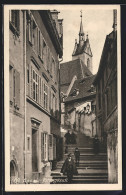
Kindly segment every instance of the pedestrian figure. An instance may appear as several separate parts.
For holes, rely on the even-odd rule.
[[[74,153],[75,157],[76,165],[79,166],[80,156],[80,152],[77,147],[76,149],[75,147],[75,152]]]
[[[73,176],[74,174],[77,175],[78,174],[76,166],[73,159],[72,160],[72,156],[73,155],[69,154],[67,159],[65,161],[62,167],[61,172],[62,173],[65,175],[66,173],[67,175],[68,183],[71,183],[72,181]]]
[[[93,141],[94,147],[94,153],[97,154],[99,153],[99,140],[97,135],[96,134]]]
[[[76,134],[75,136],[74,132],[72,132],[71,137],[71,142],[72,144],[76,144]]]
[[[70,144],[70,140],[71,136],[69,130],[65,135],[64,137],[66,138],[66,144]]]
[[[68,152],[68,146],[66,146],[65,150],[65,154],[69,153]]]

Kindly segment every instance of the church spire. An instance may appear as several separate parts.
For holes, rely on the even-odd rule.
[[[80,11],[81,13],[80,17],[81,17],[80,27],[79,38],[79,42],[80,46],[82,46],[85,40],[84,35],[83,27],[82,20],[82,10]]]

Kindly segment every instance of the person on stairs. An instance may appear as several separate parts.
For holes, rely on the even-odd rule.
[[[74,156],[75,155],[76,166],[79,166],[80,156],[80,150],[79,152],[78,148],[75,148]]]
[[[70,144],[71,140],[71,135],[69,131],[68,129],[68,131],[65,135],[64,137],[66,138],[66,144]]]
[[[71,183],[73,178],[74,173],[76,176],[78,173],[75,163],[72,157],[71,153],[70,153],[63,164],[63,165],[61,169],[61,173],[63,173],[63,175],[67,174],[68,183]]]
[[[96,134],[93,141],[94,147],[94,153],[97,155],[99,152],[99,140],[97,135]]]

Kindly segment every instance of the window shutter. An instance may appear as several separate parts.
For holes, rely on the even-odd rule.
[[[51,134],[50,133],[48,139],[49,137],[48,145],[49,151],[48,156],[49,154],[48,158],[50,161],[53,160],[53,135]]]
[[[41,31],[40,33],[40,55],[43,60],[43,39]]]
[[[15,70],[15,107],[16,105],[19,109],[20,107],[20,74],[21,73],[17,72],[17,70]]]
[[[41,163],[44,159],[44,135],[45,134],[41,133]]]
[[[9,74],[9,78],[10,90],[10,101],[13,102],[13,67],[10,66]]]
[[[33,98],[33,73],[32,64],[31,66],[31,76],[30,80],[31,88],[30,86],[31,91],[30,89],[31,93],[30,96],[31,94],[31,98]]]
[[[17,30],[20,31],[20,11],[17,11],[17,15],[16,13],[17,19]]]
[[[39,77],[39,103],[41,106],[41,77]]]
[[[47,85],[47,109],[49,112],[49,87]]]
[[[56,158],[56,139],[57,138],[53,137],[53,160],[57,159]]]
[[[51,88],[49,91],[49,111],[51,111]]]

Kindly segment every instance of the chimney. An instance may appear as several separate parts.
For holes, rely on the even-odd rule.
[[[117,31],[117,10],[113,10],[113,30],[116,31]]]

